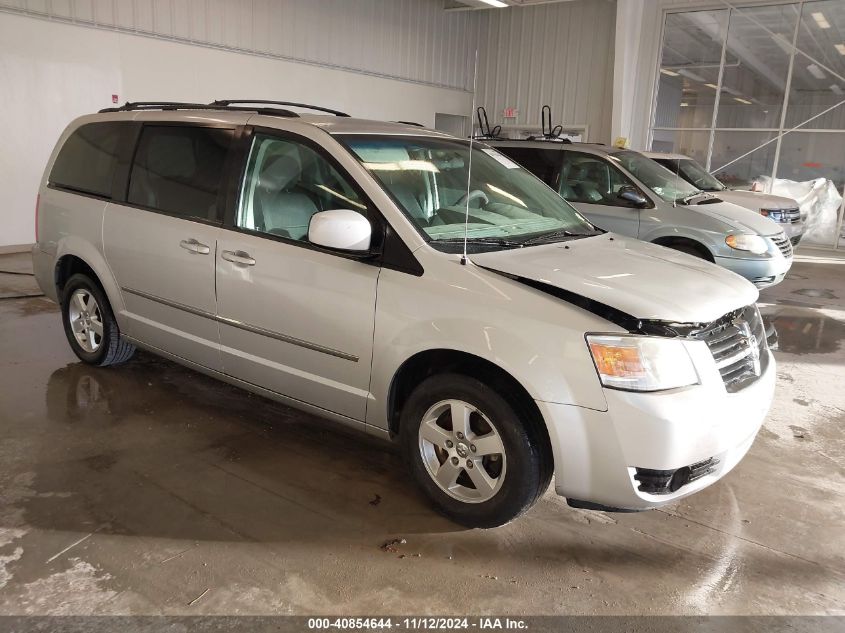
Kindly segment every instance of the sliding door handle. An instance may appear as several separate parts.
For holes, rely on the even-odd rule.
[[[210,253],[210,248],[206,245],[199,242],[195,239],[192,238],[188,240],[181,240],[179,244],[181,248],[183,248],[194,254],[201,254],[205,255]]]
[[[253,266],[257,263],[249,254],[242,251],[234,251],[222,250],[221,257],[225,260],[243,266]]]

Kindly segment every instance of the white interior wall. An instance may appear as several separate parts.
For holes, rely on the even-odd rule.
[[[61,131],[73,117],[111,106],[111,94],[117,94],[121,103],[127,100],[162,100],[205,101],[224,98],[272,98],[321,104],[368,118],[413,120],[433,127],[436,112],[466,115],[471,108],[471,94],[465,91],[373,75],[231,51],[24,16],[0,11],[0,124],[4,141],[0,146],[0,247],[34,242],[34,207],[37,188],[45,163]]]
[[[575,0],[570,2],[552,3],[506,9],[479,11],[479,48],[478,104],[486,107],[491,125],[503,123],[540,126],[541,107],[546,104],[551,105],[553,124],[588,125],[588,140],[607,143],[611,140],[611,116],[613,101],[614,48],[616,17],[616,0]],[[505,107],[516,107],[519,113],[515,119],[503,121],[502,114]]]

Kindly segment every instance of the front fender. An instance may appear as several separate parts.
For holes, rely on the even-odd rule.
[[[371,384],[371,402],[367,410],[367,424],[388,429],[388,401],[393,378],[406,361],[420,352],[432,350],[452,350],[476,356],[494,364],[518,381],[533,399],[606,410],[606,401],[584,338],[586,331],[617,330],[615,326],[587,312],[513,280],[472,267],[455,270],[463,278],[452,283],[437,281],[450,276],[428,275],[431,268],[427,263],[426,275],[411,281],[404,273],[383,269],[379,279]]]

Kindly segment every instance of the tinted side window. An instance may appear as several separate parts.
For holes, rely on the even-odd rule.
[[[224,163],[233,137],[233,130],[207,128],[192,126],[148,126],[143,129],[131,171],[128,202],[180,216],[220,221],[222,217],[222,199],[219,195],[223,180]]]
[[[569,151],[565,151],[561,174],[559,193],[568,201],[612,206],[629,207],[630,203],[618,197],[619,190],[626,185],[639,190],[629,178],[607,160],[595,155]]]
[[[122,144],[128,142],[131,129],[131,122],[111,122],[109,123],[92,123],[81,126],[69,136],[59,152],[49,177],[50,184],[86,193],[107,197],[111,197],[113,180]]]
[[[496,147],[499,151],[510,157],[542,180],[554,189],[558,189],[562,152],[558,150],[515,147]]]

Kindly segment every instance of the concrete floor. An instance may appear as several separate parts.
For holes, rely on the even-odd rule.
[[[549,492],[525,518],[491,532],[465,530],[434,514],[407,476],[398,455],[382,444],[235,389],[144,353],[119,368],[95,369],[79,364],[66,343],[56,306],[42,298],[9,298],[38,292],[29,276],[0,273],[0,614],[424,614],[845,614],[845,443],[842,429],[845,417],[845,259],[802,258],[784,283],[762,294],[761,305],[780,330],[779,379],[775,405],[749,455],[726,479],[689,499],[662,510],[636,514],[610,514],[574,510]],[[0,271],[27,272],[26,256],[0,256]],[[406,540],[391,552],[380,547],[393,538]]]

